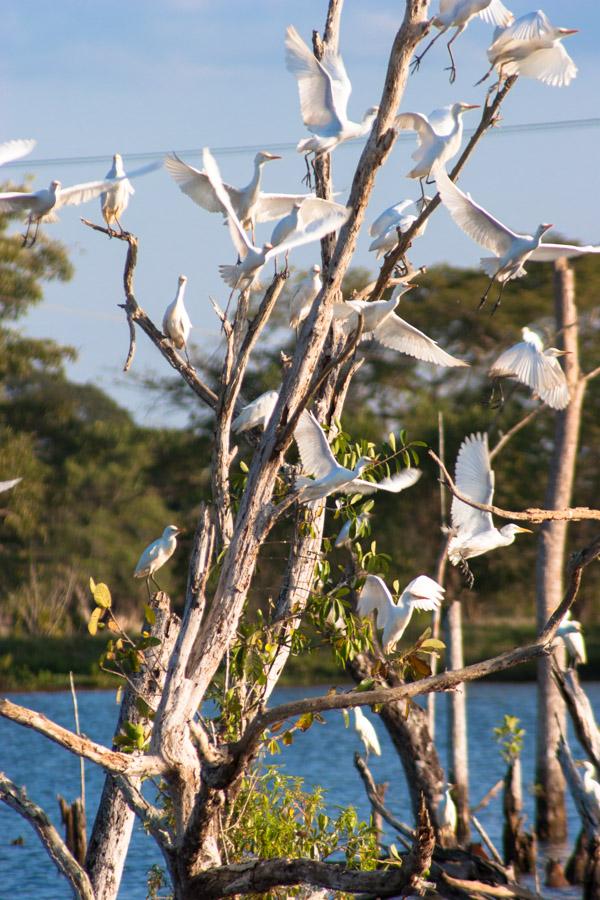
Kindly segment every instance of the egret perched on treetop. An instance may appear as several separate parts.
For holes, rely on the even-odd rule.
[[[496,548],[512,544],[517,533],[532,531],[512,523],[506,525],[499,529],[494,526],[491,513],[479,510],[453,496],[451,508],[452,535],[448,547],[448,557],[453,566],[459,565],[473,583],[465,560],[487,553]],[[494,490],[494,473],[491,468],[487,434],[476,433],[466,437],[462,443],[456,460],[455,483],[460,492],[477,502],[488,505],[492,504]]]
[[[159,569],[168,561],[175,551],[177,544],[177,536],[183,530],[174,525],[170,525],[165,528],[161,537],[151,543],[143,552],[139,559],[134,572],[134,577],[139,578],[145,577],[148,589],[149,591],[149,580],[151,579],[160,591],[160,587],[154,577],[154,573]]]
[[[298,285],[290,300],[290,323],[291,327],[296,328],[308,315],[312,307],[312,305],[322,288],[322,284],[321,269],[319,265],[314,265],[307,275]]]
[[[557,359],[568,352],[552,347],[545,350],[541,339],[537,333],[526,327],[522,331],[523,341],[512,346],[501,354],[491,367],[488,374],[492,377],[511,377],[526,385],[549,406],[555,409],[564,409],[570,402],[569,390],[565,374]]]
[[[176,348],[180,350],[184,349],[189,364],[189,358],[187,354],[187,341],[192,328],[192,324],[184,304],[184,295],[187,282],[187,277],[181,274],[178,279],[178,287],[175,299],[169,304],[164,314],[162,326],[163,326],[163,333],[169,337]]]
[[[127,208],[135,191],[129,179],[138,177],[147,174],[160,168],[160,162],[155,162],[131,171],[126,176],[121,155],[117,153],[113,155],[113,163],[105,177],[114,181],[113,187],[100,195],[101,211],[109,230],[112,230],[111,226],[116,223],[123,234],[123,229],[121,225],[120,218]]]
[[[409,468],[377,482],[366,481],[359,477],[364,469],[376,464],[376,460],[362,455],[353,469],[348,469],[337,462],[329,446],[326,435],[312,413],[305,409],[299,418],[294,434],[304,470],[314,478],[297,476],[295,486],[300,489],[299,502],[303,503],[321,499],[335,492],[354,494],[370,494],[380,490],[397,493],[415,484],[422,474],[419,469]]]
[[[364,745],[367,759],[371,751],[377,756],[381,756],[381,747],[374,727],[372,723],[362,711],[361,707],[355,706],[353,709],[355,720],[355,729]]]
[[[357,613],[361,616],[366,616],[377,610],[377,629],[383,629],[382,642],[384,653],[392,651],[402,636],[408,625],[415,609],[428,611],[439,608],[445,592],[443,587],[426,575],[420,575],[408,584],[396,603],[384,581],[379,576],[367,575],[357,603]]]
[[[469,194],[463,193],[450,179],[442,166],[436,166],[434,174],[440,197],[454,221],[468,236],[496,255],[480,259],[482,267],[491,280],[481,299],[480,307],[484,304],[494,281],[500,282],[500,291],[494,307],[494,312],[500,303],[504,286],[507,281],[524,276],[526,272],[524,265],[540,245],[543,234],[551,228],[553,224],[540,224],[533,235],[514,232],[473,201]]]

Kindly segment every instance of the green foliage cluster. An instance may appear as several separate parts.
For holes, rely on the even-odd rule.
[[[499,745],[502,758],[509,764],[520,756],[523,748],[525,730],[519,727],[520,718],[506,714],[505,713],[502,726],[493,728],[493,732],[496,740]]]

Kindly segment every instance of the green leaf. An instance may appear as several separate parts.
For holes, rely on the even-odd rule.
[[[94,583],[92,578],[90,578],[90,587],[95,603],[103,609],[107,609],[111,608],[112,600],[110,591],[108,587],[105,583]]]
[[[418,649],[422,651],[437,650],[444,650],[446,647],[445,643],[440,640],[433,638],[428,638],[421,643]]]
[[[96,607],[93,611],[90,617],[87,627],[90,635],[95,636],[97,632],[100,619],[104,612],[103,608]]]
[[[360,692],[368,691],[374,689],[375,685],[375,681],[372,677],[368,677],[364,679],[356,686],[355,691]]]
[[[396,450],[396,440],[395,436],[393,432],[390,432],[389,436],[388,437],[388,442],[391,448],[394,453]]]
[[[242,460],[241,459],[239,466],[242,472],[247,473],[249,472],[249,469],[246,463]]]

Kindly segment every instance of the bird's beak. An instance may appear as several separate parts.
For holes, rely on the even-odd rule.
[[[268,159],[273,160],[277,160],[282,158],[281,156],[269,153],[265,153],[264,155],[267,156]]]
[[[401,286],[404,287],[405,291],[409,291],[418,287],[418,285],[413,283],[409,283],[407,284],[405,283]]]
[[[185,528],[178,528],[177,534],[183,534],[187,533],[187,529]]]
[[[480,105],[478,104],[473,104],[475,105],[469,104],[464,104],[463,107],[463,109],[475,109],[480,108]]]
[[[556,352],[556,356],[563,356],[570,355],[574,352],[573,351],[563,350],[559,350]]]
[[[516,530],[519,532],[528,533],[532,533],[534,532],[530,529],[518,526],[517,526]]]
[[[558,29],[560,33],[560,34],[565,36],[575,34],[579,32],[579,29],[574,29],[560,28]]]

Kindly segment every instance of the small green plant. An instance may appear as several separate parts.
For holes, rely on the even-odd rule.
[[[496,740],[500,747],[500,752],[503,759],[509,764],[519,757],[522,751],[525,730],[519,727],[519,718],[505,714],[503,720],[502,726],[494,728],[493,731]]]

